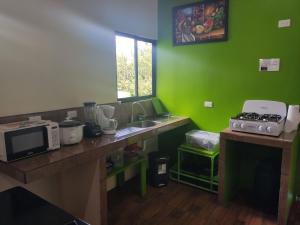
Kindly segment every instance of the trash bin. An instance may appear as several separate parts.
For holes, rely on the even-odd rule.
[[[158,152],[153,152],[149,154],[149,172],[150,184],[155,187],[162,187],[167,185],[168,184],[169,174],[169,156],[165,154]]]
[[[254,185],[254,191],[253,196],[254,204],[264,212],[271,213],[275,214],[277,211],[279,198],[280,182],[280,162],[269,158],[259,161],[257,166],[255,170]]]

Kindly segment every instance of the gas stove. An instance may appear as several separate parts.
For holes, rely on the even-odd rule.
[[[249,100],[244,103],[242,114],[240,112],[237,116],[230,118],[230,128],[235,131],[239,131],[243,132],[254,133],[272,136],[279,136],[283,130],[287,114],[287,108],[285,103],[281,102],[261,100]]]

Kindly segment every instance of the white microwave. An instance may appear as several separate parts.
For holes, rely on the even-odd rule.
[[[33,156],[33,155],[38,154],[52,150],[60,148],[59,131],[59,127],[58,123],[50,121],[41,120],[37,121],[25,121],[0,125],[0,160],[7,162]]]

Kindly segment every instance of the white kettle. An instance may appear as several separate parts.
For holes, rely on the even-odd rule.
[[[118,125],[118,121],[116,119],[112,119],[112,118],[114,114],[115,107],[108,105],[98,105],[96,109],[96,119],[98,126],[99,124],[104,134],[115,134]]]
[[[300,118],[299,105],[290,105],[288,109],[288,112],[286,121],[284,131],[288,133],[292,132],[293,131],[297,130],[299,122],[300,122]]]

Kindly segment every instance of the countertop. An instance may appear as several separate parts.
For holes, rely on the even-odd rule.
[[[276,137],[263,135],[247,133],[241,132],[233,131],[229,128],[227,128],[221,132],[221,137],[231,140],[235,141],[246,142],[255,144],[259,144],[273,147],[286,148],[291,147],[297,135],[296,131],[289,133],[287,133],[283,132],[280,136]]]
[[[126,146],[151,137],[164,132],[171,130],[189,123],[189,118],[181,116],[171,117],[171,118],[162,120],[162,121],[154,126],[146,128],[137,132],[119,137],[112,135],[103,135],[97,138],[83,139],[82,143],[70,146],[64,146],[59,149],[29,158],[9,163],[0,162],[0,172],[1,172],[26,184],[39,179],[45,176],[57,173],[70,168],[87,163],[87,162],[92,161],[101,157],[105,157],[106,153],[114,149]]]

